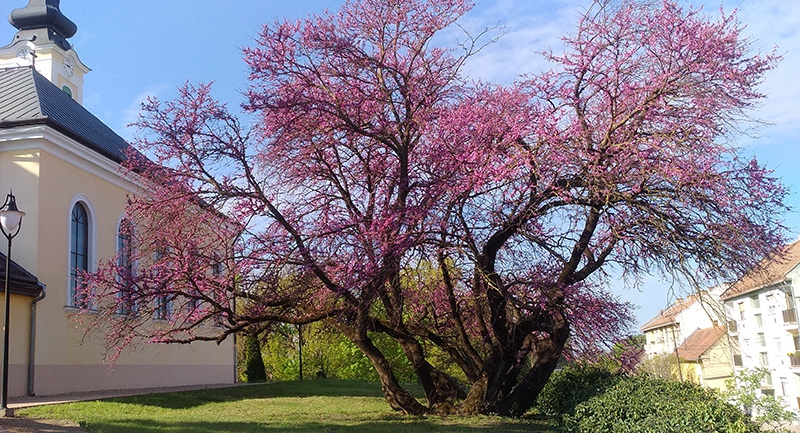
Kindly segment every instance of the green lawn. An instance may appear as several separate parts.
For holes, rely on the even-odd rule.
[[[557,433],[548,420],[538,419],[509,420],[492,417],[426,417],[404,416],[392,411],[382,397],[378,383],[321,379],[175,393],[149,395],[37,407],[19,410],[19,416],[50,419],[67,419],[77,422],[91,432],[121,433],[126,432],[314,432],[322,433],[353,432],[535,432]],[[420,390],[416,388],[412,391],[419,394]]]

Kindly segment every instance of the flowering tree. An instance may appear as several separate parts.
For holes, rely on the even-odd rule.
[[[257,331],[275,322],[298,324],[324,321],[354,343],[374,365],[389,405],[408,413],[449,412],[521,415],[531,407],[561,357],[596,352],[599,342],[613,343],[632,321],[628,306],[601,290],[605,267],[616,266],[633,276],[655,270],[693,277],[734,279],[781,243],[782,187],[755,161],[743,160],[729,140],[761,97],[755,87],[778,58],[751,54],[734,16],[712,20],[671,2],[596,1],[581,19],[563,54],[545,53],[554,69],[507,86],[470,83],[459,72],[478,46],[476,38],[455,48],[436,47],[433,40],[472,6],[463,0],[352,0],[338,12],[264,25],[256,46],[244,52],[251,71],[247,107],[258,119],[255,129],[246,129],[211,95],[209,86],[185,86],[175,101],[145,103],[139,125],[146,132],[139,144],[156,157],[155,163],[133,158],[131,164],[152,185],[147,192],[131,199],[132,243],[140,258],[135,271],[125,273],[120,260],[109,261],[86,279],[98,305],[97,324],[111,328],[112,346],[144,339],[163,343],[222,338],[241,330]],[[376,335],[388,336],[400,346],[426,392],[427,407],[403,390],[385,354],[373,343]],[[433,345],[449,356],[468,380],[466,390],[429,361]],[[122,304],[135,305],[126,319],[109,318]],[[153,314],[169,322],[149,324]],[[158,313],[168,300],[170,314]]]

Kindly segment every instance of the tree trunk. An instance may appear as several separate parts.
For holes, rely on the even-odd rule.
[[[499,401],[494,409],[498,415],[517,417],[524,415],[533,405],[555,369],[570,333],[568,322],[563,321],[549,333],[550,337],[536,343],[536,360],[533,367],[524,375],[521,381],[509,394]]]
[[[420,403],[404,389],[400,385],[395,376],[388,361],[380,350],[367,338],[351,339],[355,345],[367,356],[378,374],[385,399],[394,410],[401,411],[407,414],[419,415],[428,413],[428,409]]]
[[[462,399],[466,397],[466,392],[460,388],[454,380],[434,367],[427,361],[422,347],[416,339],[409,337],[401,337],[396,339],[403,349],[413,368],[418,379],[423,387],[430,408],[443,403],[453,403],[458,399]]]

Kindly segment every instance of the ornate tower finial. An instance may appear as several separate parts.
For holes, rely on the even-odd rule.
[[[66,17],[60,10],[60,0],[29,0],[28,5],[23,8],[13,10],[8,19],[9,23],[19,30],[27,30],[48,29],[48,38],[67,51],[71,45],[65,39],[72,37],[77,31],[77,25]]]

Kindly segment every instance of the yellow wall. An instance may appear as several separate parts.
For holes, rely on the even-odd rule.
[[[0,153],[0,193],[6,194],[8,188],[13,188],[20,209],[27,213],[19,236],[14,239],[13,258],[47,285],[47,297],[37,305],[35,392],[39,395],[106,389],[143,388],[208,383],[233,383],[235,375],[233,339],[218,346],[214,343],[196,343],[189,345],[150,345],[140,350],[127,350],[112,367],[103,363],[104,341],[101,335],[91,334],[85,339],[83,327],[75,318],[78,309],[67,307],[69,272],[69,237],[71,209],[76,197],[88,202],[90,214],[90,248],[95,252],[89,261],[93,263],[115,256],[117,226],[126,206],[126,194],[136,186],[118,177],[112,182],[90,172],[109,174],[88,161],[70,157],[68,162],[44,150],[24,151]],[[12,303],[12,335],[9,395],[23,395],[27,390],[28,335],[31,298],[15,296]]]
[[[726,381],[733,379],[733,368],[730,348],[726,341],[725,336],[718,341],[701,357],[703,368],[704,385],[711,388],[724,390],[726,387]]]

